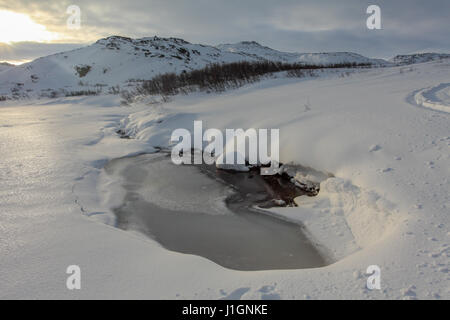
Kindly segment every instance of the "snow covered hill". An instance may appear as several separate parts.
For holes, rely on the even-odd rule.
[[[6,96],[12,98],[21,98],[41,96],[52,97],[69,93],[98,92],[118,91],[117,85],[122,89],[131,86],[142,80],[151,79],[156,75],[171,72],[179,73],[196,69],[202,68],[211,63],[227,63],[241,61],[255,61],[268,60],[293,63],[318,64],[323,65],[341,63],[368,63],[376,65],[387,64],[384,60],[370,59],[354,53],[318,53],[304,54],[280,52],[267,47],[262,46],[255,42],[243,42],[232,45],[220,45],[216,47],[199,44],[192,44],[181,39],[156,37],[136,39],[117,36],[112,36],[98,41],[92,45],[71,51],[56,54],[41,58],[14,68],[6,68],[0,75],[0,96]]]
[[[391,62],[398,65],[405,65],[412,64],[421,63],[440,60],[446,59],[450,59],[450,54],[434,53],[416,53],[418,54],[398,55],[389,60]]]
[[[39,91],[41,95],[57,89],[76,90],[88,90],[94,87],[101,88],[119,85],[123,87],[142,79],[149,79],[158,74],[170,72],[179,72],[200,68],[212,63],[236,62],[243,59],[240,55],[225,52],[210,46],[194,45],[180,39],[170,38],[151,38],[133,39],[115,36],[100,40],[90,46],[37,59],[1,74],[0,79],[0,95],[9,95],[13,89],[18,97],[29,95],[33,91]]]
[[[239,54],[246,58],[250,57],[256,59],[277,61],[286,62],[291,62],[296,59],[296,54],[292,53],[281,52],[259,44],[259,43],[252,41],[246,41],[233,44],[221,44],[216,47],[223,51],[228,52]]]
[[[312,53],[290,53],[278,51],[261,45],[259,43],[252,41],[245,41],[234,44],[222,44],[217,46],[220,50],[239,54],[246,57],[291,63],[315,64],[326,65],[348,63],[356,63],[360,64],[364,63],[381,66],[386,66],[391,63],[381,59],[371,59],[355,53],[349,52]]]
[[[246,41],[233,44],[221,44],[215,47],[201,44],[192,44],[182,39],[153,37],[134,39],[118,36],[113,36],[99,40],[89,46],[40,58],[28,63],[18,66],[0,62],[0,96],[2,100],[11,99],[81,95],[101,93],[117,93],[121,90],[133,87],[142,80],[148,80],[159,74],[171,72],[178,73],[202,68],[211,63],[228,63],[242,61],[262,61],[267,60],[288,63],[297,63],[321,65],[329,65],[347,63],[369,64],[380,67],[418,63],[450,58],[450,54],[425,53],[408,55],[399,55],[388,61],[380,59],[373,59],[351,52],[307,53],[291,53],[278,51],[253,41]]]

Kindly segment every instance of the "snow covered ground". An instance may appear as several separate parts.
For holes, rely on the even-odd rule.
[[[401,67],[367,70],[344,77],[333,76],[314,79],[270,79],[219,95],[196,94],[176,97],[167,104],[122,106],[114,96],[105,96],[3,104],[0,108],[0,181],[0,298],[133,298],[180,299],[190,298],[297,299],[351,298],[366,299],[450,299],[449,248],[450,179],[450,115],[445,110],[437,111],[418,105],[415,95],[424,88],[423,97],[448,108],[449,60],[413,65],[406,71]],[[192,129],[192,120],[202,120],[208,128],[280,128],[281,162],[293,162],[334,174],[334,178],[323,181],[318,198],[298,199],[299,207],[271,210],[271,214],[304,223],[313,239],[323,245],[336,262],[326,267],[315,269],[244,272],[227,270],[201,257],[169,252],[153,241],[135,233],[125,232],[112,227],[114,220],[108,209],[121,201],[121,190],[107,188],[114,183],[105,179],[101,169],[108,159],[153,150],[152,146],[168,145],[173,128]],[[73,264],[80,265],[82,273],[82,290],[66,290],[66,267]],[[366,289],[366,268],[377,264],[381,269],[381,291]],[[120,128],[135,139],[120,139],[115,131]]]

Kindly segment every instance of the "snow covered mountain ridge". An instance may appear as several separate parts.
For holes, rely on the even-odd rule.
[[[398,55],[389,60],[391,62],[398,65],[404,65],[420,63],[442,60],[446,59],[450,59],[450,54],[436,53],[415,53],[417,54]]]
[[[18,66],[0,65],[0,97],[16,99],[22,98],[46,96],[53,97],[62,94],[75,95],[101,92],[105,93],[110,92],[116,93],[120,90],[135,86],[139,81],[151,79],[157,75],[171,72],[178,73],[203,68],[212,63],[229,63],[241,61],[263,61],[267,60],[288,63],[297,63],[321,65],[327,65],[347,63],[369,64],[376,66],[389,66],[394,64],[381,59],[371,59],[355,53],[347,52],[317,53],[290,53],[278,51],[251,41],[213,46],[198,44],[192,44],[182,39],[172,38],[149,37],[137,39],[118,36],[113,36],[99,40],[89,46],[40,58],[28,63]]]
[[[223,44],[216,46],[223,51],[235,53],[251,59],[277,61],[287,63],[294,63],[313,64],[326,65],[348,63],[368,64],[380,66],[384,66],[390,64],[386,61],[381,59],[373,59],[365,57],[356,53],[348,52],[311,53],[290,53],[278,51],[262,45],[254,41],[245,41],[234,44]]]

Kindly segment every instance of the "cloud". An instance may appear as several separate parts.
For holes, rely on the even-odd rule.
[[[450,44],[448,40],[450,0],[396,0],[376,0],[381,9],[383,30],[366,30],[366,8],[374,1],[362,0],[337,1],[333,0],[276,0],[150,0],[146,1],[128,0],[111,0],[107,2],[84,0],[42,0],[38,1],[26,0],[0,0],[0,8],[7,9],[28,14],[37,23],[45,25],[48,31],[59,33],[62,42],[75,43],[83,43],[93,42],[99,38],[115,34],[133,37],[153,36],[153,35],[182,37],[191,42],[214,44],[247,40],[255,40],[280,50],[299,51],[353,51],[370,56],[388,57],[398,53],[406,53],[433,48],[443,51],[450,51]],[[81,9],[81,31],[69,30],[66,25],[67,18],[66,9],[70,4],[77,4]]]
[[[300,3],[293,5],[286,5],[275,8],[269,17],[268,22],[277,29],[284,30],[304,32],[329,31],[337,29],[346,29],[359,28],[363,25],[364,19],[363,13],[367,6],[359,5],[349,8],[336,1],[324,6],[319,6],[315,3],[311,2],[307,3]]]

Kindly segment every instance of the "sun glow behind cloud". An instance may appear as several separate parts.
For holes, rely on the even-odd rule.
[[[58,39],[58,34],[47,30],[45,26],[36,23],[27,15],[10,11],[0,10],[0,42],[9,43],[14,42],[27,41],[46,42]]]

